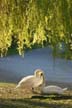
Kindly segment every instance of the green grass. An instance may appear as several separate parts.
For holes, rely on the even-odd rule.
[[[47,95],[37,94],[33,94],[31,91],[27,90],[19,89],[15,90],[14,87],[15,89],[16,84],[8,83],[0,83],[0,108],[72,108],[72,91],[68,91],[62,95]]]

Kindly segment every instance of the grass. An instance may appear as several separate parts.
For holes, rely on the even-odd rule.
[[[0,83],[0,108],[72,108],[72,91],[68,91],[62,95],[52,95],[54,94],[50,95],[34,94],[30,91],[28,90],[19,89],[15,90],[14,87],[15,89],[16,84],[8,83]]]

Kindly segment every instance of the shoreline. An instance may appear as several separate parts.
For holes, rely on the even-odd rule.
[[[68,90],[72,90],[72,83],[63,82],[51,81],[46,81],[46,86],[53,85],[58,86],[64,88],[68,88]],[[6,81],[0,81],[0,83],[5,83],[14,84],[18,84],[18,82],[15,82],[13,81],[14,82],[10,81],[12,82]]]

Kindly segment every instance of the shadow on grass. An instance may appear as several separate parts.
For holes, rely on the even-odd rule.
[[[0,108],[72,108],[72,104],[66,103],[67,104],[63,103],[60,103],[59,100],[65,100],[67,101],[68,99],[72,99],[72,96],[61,95],[57,96],[59,95],[51,95],[53,96],[49,95],[47,96],[32,96],[32,98],[30,99],[0,99]],[[58,100],[58,101],[54,103],[53,101],[55,100]]]
[[[47,99],[59,100],[65,100],[72,99],[72,98],[71,94],[69,97],[69,95],[65,95],[53,94],[54,95],[49,94],[48,95],[44,95],[36,96],[32,96],[32,99],[45,99],[49,98]]]
[[[48,106],[50,106],[48,103],[37,101],[29,99],[16,99],[18,100],[13,99],[11,100],[2,100],[2,104],[0,101],[0,108],[48,108]]]

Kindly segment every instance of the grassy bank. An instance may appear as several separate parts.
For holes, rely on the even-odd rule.
[[[0,108],[72,108],[72,91],[68,91],[62,95],[46,95],[34,94],[28,90],[29,91],[25,90],[27,91],[21,89],[17,89],[17,90],[14,89],[16,85],[15,84],[7,83],[0,83]]]

